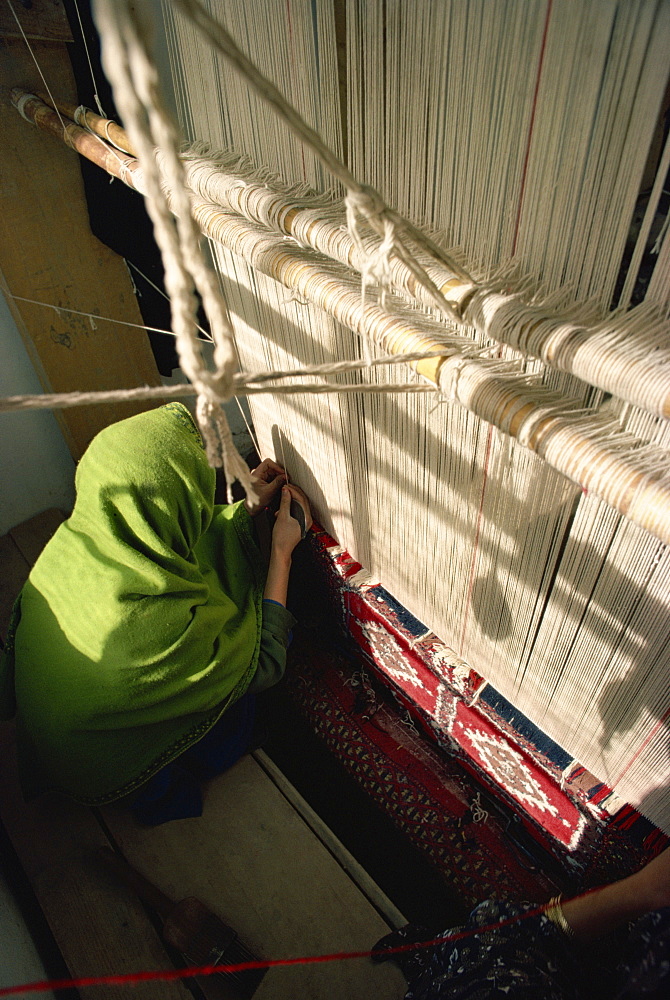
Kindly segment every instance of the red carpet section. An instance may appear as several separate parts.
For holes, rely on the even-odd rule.
[[[595,885],[633,870],[664,846],[667,839],[529,723],[513,711],[514,725],[505,719],[508,704],[450,650],[378,585],[324,531],[316,531],[310,541],[331,616],[342,624],[344,643],[337,649],[324,649],[319,637],[297,639],[286,678],[291,696],[311,725],[364,788],[457,889],[474,903],[490,895],[511,899],[543,900],[551,893]]]

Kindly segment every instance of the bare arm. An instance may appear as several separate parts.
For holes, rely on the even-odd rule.
[[[606,933],[627,922],[637,918],[648,912],[670,905],[670,847],[635,874],[578,898],[562,904],[563,915],[576,938],[587,941]]]
[[[273,530],[271,552],[264,594],[265,599],[272,600],[285,606],[286,602],[293,550],[303,536],[299,522],[290,514],[291,498],[297,500],[303,508],[307,529],[311,526],[312,519],[308,501],[304,494],[297,487],[284,485],[282,489],[280,505]]]
[[[280,557],[273,550],[270,560],[264,593],[264,599],[272,600],[284,606],[286,605],[289,578],[291,566],[291,555]]]

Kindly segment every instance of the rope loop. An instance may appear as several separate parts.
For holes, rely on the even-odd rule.
[[[35,124],[35,121],[27,115],[24,110],[26,103],[31,100],[36,100],[35,95],[29,93],[25,93],[16,101],[15,105],[18,112],[26,121],[33,125]]]
[[[377,230],[385,218],[386,212],[386,205],[378,192],[369,185],[361,185],[357,189],[349,188],[345,200],[347,211],[357,212],[371,224]],[[377,225],[375,220],[379,220]]]
[[[396,227],[388,215],[385,204],[378,193],[371,187],[365,185],[359,190],[349,189],[345,201],[347,228],[360,255],[361,287],[362,304],[365,302],[365,290],[368,284],[378,284],[381,289],[381,305],[385,304],[386,290],[391,286],[391,260],[396,244]],[[381,238],[381,242],[371,248],[365,244],[360,228],[361,221],[367,223]]]
[[[73,119],[76,124],[81,127],[88,129],[88,125],[86,121],[86,115],[89,109],[82,104],[77,107],[74,112]]]
[[[439,388],[442,395],[449,403],[460,402],[459,395],[459,385],[461,374],[469,360],[461,355],[455,355],[445,361],[441,368],[439,375]]]

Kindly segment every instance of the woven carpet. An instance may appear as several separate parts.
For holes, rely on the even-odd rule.
[[[291,650],[285,685],[293,704],[357,783],[371,796],[409,840],[427,857],[436,872],[471,905],[489,896],[513,900],[546,900],[557,891],[568,893],[620,877],[639,867],[666,842],[653,828],[625,806],[614,820],[601,804],[612,791],[603,786],[592,803],[594,779],[574,762],[567,769],[559,748],[537,750],[537,741],[507,723],[496,698],[474,698],[481,679],[440,655],[439,640],[430,635],[381,589],[363,581],[359,567],[324,533],[317,533],[302,558],[299,575],[302,592],[294,596],[296,615],[303,621]]]
[[[355,665],[342,653],[327,652],[297,636],[286,680],[288,691],[316,734],[321,737],[347,770],[413,843],[425,853],[439,874],[472,905],[490,895],[513,899],[546,899],[556,890],[557,882],[540,870],[537,861],[511,840],[504,827],[510,821],[494,815],[482,789],[476,787],[457,761],[447,761],[425,741],[409,716],[400,712],[397,705],[387,701],[383,691],[375,690],[366,672],[353,669]]]

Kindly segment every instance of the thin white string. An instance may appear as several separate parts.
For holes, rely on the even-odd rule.
[[[128,266],[132,267],[145,281],[167,301],[170,302],[169,297],[166,292],[157,285],[130,260],[126,256],[125,260]],[[211,342],[212,339],[208,332],[200,325],[196,323],[197,329],[203,334],[203,338]],[[168,331],[173,335],[172,331]]]
[[[656,255],[660,254],[661,247],[670,226],[670,212],[668,212],[652,248],[652,253]]]
[[[620,298],[620,305],[629,305],[630,301],[638,276],[640,266],[646,247],[653,222],[655,218],[670,164],[670,134],[666,141],[664,149],[660,158],[654,183],[629,267],[628,272]],[[666,217],[664,225],[651,252],[657,254],[661,243],[664,230],[667,226],[670,215],[670,211]]]
[[[93,321],[101,321],[168,335],[174,337],[175,335],[174,331],[112,318],[98,314],[75,309],[70,307],[61,306],[21,296],[15,295],[10,292],[5,292],[8,296],[17,301],[21,301],[30,304],[52,309],[58,313],[64,312],[82,316],[90,319]]]
[[[322,365],[306,365],[283,372],[279,371],[259,372],[252,376],[247,374],[248,381],[258,383],[281,378],[291,378],[316,374],[333,374],[383,365],[397,365],[444,356],[445,350],[433,350],[426,352],[414,352],[366,360],[351,359]],[[7,295],[14,300],[51,309],[58,313],[64,312],[85,317],[95,321],[107,322],[175,337],[174,331],[112,318],[98,314],[45,302],[17,295],[7,291]],[[206,335],[202,342],[212,342]],[[433,392],[435,387],[429,387]],[[134,268],[141,274],[138,268]],[[201,327],[197,327],[204,332]]]
[[[237,395],[234,398],[240,413],[257,455],[260,461],[262,456],[258,439],[248,420],[245,412]]]
[[[99,90],[94,72],[87,42],[77,0],[74,0],[74,3],[80,29],[81,37],[84,45],[94,91],[94,99],[100,116],[104,118],[108,118],[103,109],[99,98],[98,91]]]
[[[482,806],[480,794],[478,791],[473,800],[472,807],[472,821],[475,823],[487,822],[489,818],[489,812]]]

